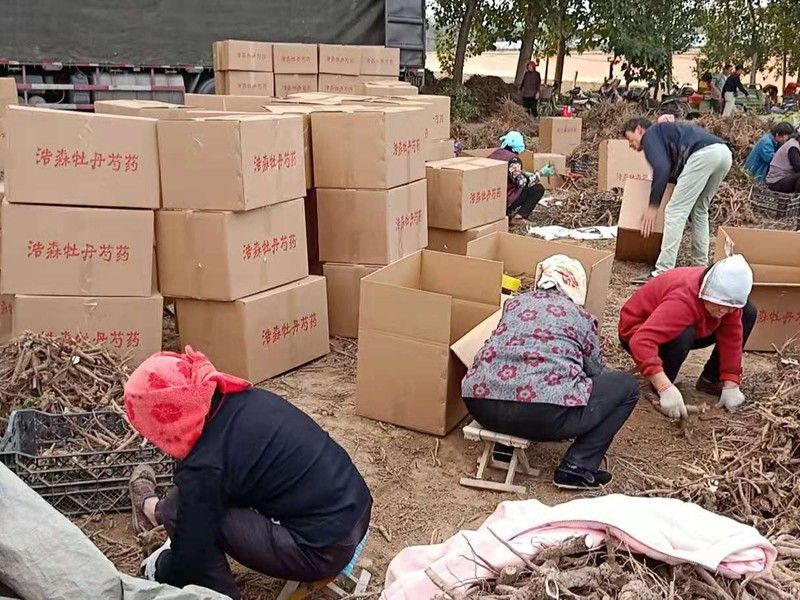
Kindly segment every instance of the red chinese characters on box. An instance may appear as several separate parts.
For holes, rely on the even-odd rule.
[[[281,62],[288,64],[311,64],[311,57],[309,56],[286,55],[281,57]]]
[[[264,91],[268,90],[269,86],[263,83],[249,83],[241,82],[237,84],[237,89],[247,91]]]
[[[555,133],[560,134],[581,134],[581,128],[576,125],[557,125],[555,129]]]
[[[42,167],[63,168],[89,168],[93,170],[102,168],[117,172],[138,172],[139,158],[138,154],[124,153],[113,153],[87,152],[80,150],[71,150],[64,148],[37,147],[35,154],[35,164]]]
[[[366,63],[372,65],[393,65],[395,61],[390,58],[382,58],[368,57]]]
[[[304,93],[314,91],[312,86],[309,84],[290,84],[283,87],[287,94],[300,93]]]
[[[285,322],[281,325],[276,325],[271,328],[266,328],[262,330],[261,339],[264,346],[280,342],[281,340],[311,331],[317,328],[319,324],[316,312],[312,312],[301,316],[289,322]]]
[[[13,314],[13,303],[8,301],[2,300],[4,301],[0,301],[0,316],[4,316]]]
[[[329,63],[342,64],[348,64],[353,65],[355,62],[352,58],[336,56],[328,55],[325,61]]]
[[[280,252],[287,252],[297,248],[297,238],[295,234],[284,235],[279,238],[275,237],[271,240],[256,241],[243,244],[242,249],[242,260],[256,260],[269,255],[275,255]]]
[[[420,139],[416,138],[414,139],[402,140],[393,142],[392,153],[395,156],[401,156],[414,154],[418,154],[421,150],[421,144]]]
[[[271,57],[271,55],[265,53],[257,52],[253,52],[239,51],[236,55],[238,59],[259,60],[265,60]]]
[[[787,311],[783,312],[773,311],[759,311],[757,323],[765,325],[781,325],[800,324],[800,311]]]
[[[265,155],[257,155],[253,157],[253,171],[257,173],[266,173],[277,170],[279,171],[296,167],[298,163],[296,150],[290,152],[276,153]]]
[[[649,181],[652,179],[647,175],[639,173],[628,173],[616,172],[616,179],[619,183],[623,184],[627,179],[642,181]]]
[[[114,330],[112,331],[97,331],[93,334],[80,331],[76,332],[64,331],[58,334],[52,331],[45,334],[48,337],[55,340],[59,339],[64,343],[73,343],[80,340],[85,341],[92,342],[99,345],[106,345],[118,349],[126,349],[139,348],[141,341],[141,334],[139,330],[125,331]]]
[[[100,243],[96,244],[86,243],[82,245],[68,242],[28,240],[27,258],[35,260],[74,260],[83,262],[96,261],[109,263],[114,262],[128,262],[130,258],[130,245],[118,244],[117,245]]]
[[[445,117],[443,113],[436,113],[434,116],[434,123],[438,125],[441,125],[445,123]]]
[[[400,216],[396,217],[395,222],[395,231],[402,231],[421,224],[422,222],[422,210],[416,210]]]
[[[500,199],[502,196],[502,190],[498,187],[487,189],[469,193],[469,204],[474,205]]]

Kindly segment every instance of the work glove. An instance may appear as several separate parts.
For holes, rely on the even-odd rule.
[[[745,397],[739,387],[733,387],[731,388],[723,388],[721,394],[720,399],[716,406],[719,408],[723,407],[732,413],[739,409],[745,401]]]
[[[659,392],[659,409],[664,415],[672,419],[688,418],[688,413],[681,393],[673,384],[665,389]]]
[[[555,166],[548,164],[543,167],[538,173],[540,177],[550,177],[556,175]]]
[[[161,547],[156,550],[141,563],[141,570],[145,579],[152,581],[156,581],[156,567],[158,559],[164,551],[169,550],[171,546],[169,538]]]

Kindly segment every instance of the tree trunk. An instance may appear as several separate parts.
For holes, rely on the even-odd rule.
[[[563,84],[563,75],[566,52],[566,41],[563,37],[558,40],[556,63],[554,77],[555,81]]]
[[[784,90],[786,89],[787,81],[787,73],[788,65],[787,52],[783,51],[782,72],[782,86],[780,91],[782,96]]]
[[[515,83],[518,87],[520,86],[528,63],[532,57],[535,39],[539,24],[537,16],[538,8],[538,0],[528,0],[523,33],[521,41],[521,45],[516,72]]]
[[[751,29],[750,44],[752,51],[753,49],[752,64],[750,75],[750,85],[754,86],[756,83],[756,77],[759,67],[759,54],[757,49],[758,23],[753,0],[748,0],[747,5]]]
[[[453,79],[456,84],[463,85],[463,80],[464,66],[471,27],[477,10],[478,0],[467,0],[465,12],[463,19],[460,25],[455,54],[453,72]]]

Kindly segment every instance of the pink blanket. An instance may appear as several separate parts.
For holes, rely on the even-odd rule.
[[[705,510],[696,505],[672,499],[630,497],[618,494],[594,498],[584,498],[549,507],[536,500],[505,502],[475,531],[462,531],[439,545],[409,547],[401,551],[390,563],[381,600],[421,600],[442,592],[424,572],[429,567],[448,585],[490,577],[490,571],[471,558],[477,555],[497,569],[510,565],[521,566],[522,561],[494,536],[501,538],[523,555],[533,555],[543,548],[576,536],[585,536],[587,547],[596,547],[608,540],[628,547],[632,552],[646,555],[673,564],[692,563],[727,577],[762,576],[770,572],[776,558],[776,549],[754,528]]]

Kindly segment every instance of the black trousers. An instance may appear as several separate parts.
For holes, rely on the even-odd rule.
[[[586,407],[571,407],[542,403],[525,403],[510,401],[464,398],[466,405],[471,415],[484,427],[496,432],[536,441],[559,441],[575,439],[561,461],[596,473],[614,437],[632,413],[639,397],[639,385],[633,376],[624,372],[606,372],[593,378],[593,388]]]
[[[245,567],[274,578],[305,582],[312,582],[338,575],[349,563],[369,526],[371,511],[370,504],[348,537],[333,545],[317,548],[302,545],[295,541],[287,528],[253,510],[245,508],[228,508],[223,520],[212,574],[206,573],[203,579],[205,585],[239,600],[240,594],[226,558],[227,554]],[[173,536],[177,520],[179,492],[177,487],[172,487],[164,498],[157,503],[155,512],[158,523],[164,525],[169,537]]]
[[[527,110],[534,118],[538,118],[538,98],[534,97],[522,97],[523,105]]]
[[[719,382],[720,372],[719,351],[716,345],[717,339],[715,334],[702,338],[696,339],[696,328],[692,326],[686,328],[678,337],[664,344],[659,347],[659,356],[662,360],[664,372],[671,382],[675,381],[683,364],[688,356],[690,351],[709,347],[714,345],[713,351],[702,372],[702,377],[714,383]],[[746,343],[757,320],[758,312],[754,304],[748,302],[742,312],[743,339],[742,348]],[[622,341],[623,348],[630,354],[630,348],[627,342]]]
[[[784,193],[800,193],[800,173],[796,173],[786,177],[774,183],[767,185],[773,191]]]
[[[536,184],[532,186],[523,188],[518,198],[507,207],[507,216],[511,217],[517,214],[523,218],[528,219],[531,213],[544,195],[545,190],[542,184]]]

